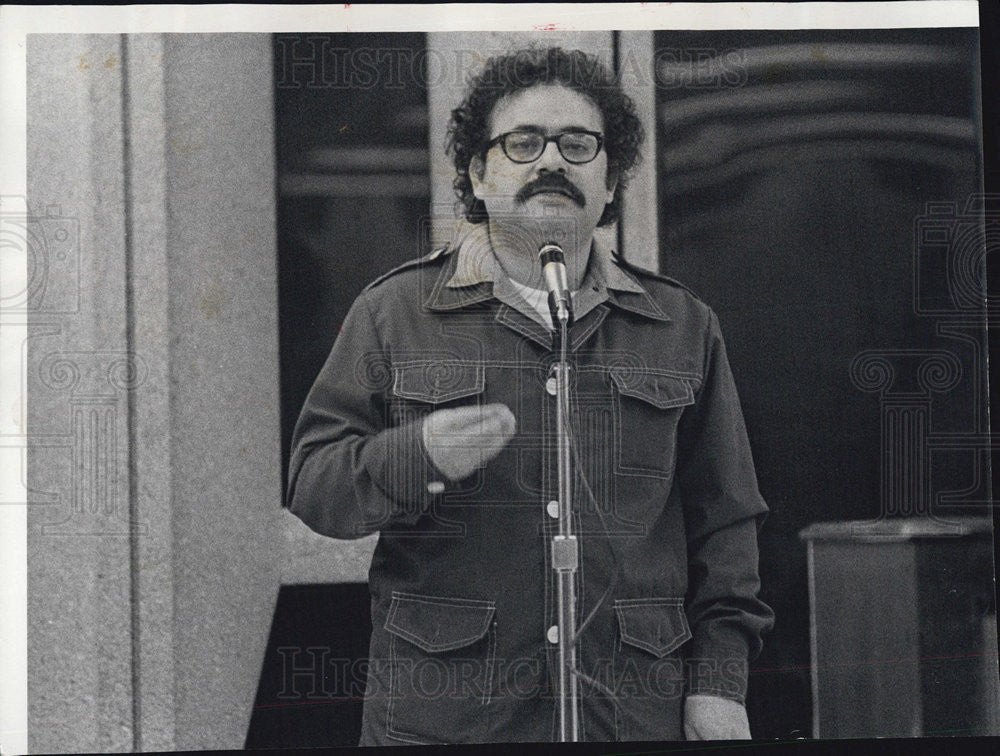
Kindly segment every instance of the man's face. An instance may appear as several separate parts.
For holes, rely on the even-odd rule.
[[[607,155],[602,145],[595,159],[586,163],[573,163],[564,158],[555,142],[549,142],[538,159],[528,163],[518,163],[508,158],[500,144],[496,144],[487,152],[485,163],[474,157],[470,167],[470,176],[475,196],[484,203],[491,220],[517,221],[522,216],[529,227],[529,218],[554,217],[570,220],[581,235],[581,242],[589,244],[589,239],[607,204],[613,200],[615,183],[607,181]],[[528,129],[550,136],[569,131],[604,132],[603,118],[597,106],[586,96],[566,87],[557,84],[532,86],[502,98],[495,106],[491,118],[490,140],[511,131]]]

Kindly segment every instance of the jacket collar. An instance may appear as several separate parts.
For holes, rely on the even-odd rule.
[[[486,300],[513,290],[513,285],[500,268],[492,249],[487,223],[473,224],[467,221],[460,221],[449,247],[448,258],[424,304],[430,310],[451,311]],[[618,263],[613,246],[609,244],[602,233],[596,232],[593,239],[590,258],[583,284],[605,296],[608,302],[620,308],[655,320],[670,321],[670,318],[631,272]]]

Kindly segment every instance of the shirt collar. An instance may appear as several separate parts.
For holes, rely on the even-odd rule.
[[[473,223],[463,220],[458,223],[450,246],[452,261],[450,265],[446,265],[426,304],[431,309],[453,309],[486,299],[492,296],[505,302],[512,296],[520,300],[520,296],[500,266],[493,252],[487,223]],[[599,229],[593,237],[591,253],[581,290],[598,296],[624,309],[658,320],[670,320],[646,289],[631,273],[616,262],[613,246]]]
[[[505,276],[496,259],[489,238],[488,223],[474,224],[464,220],[457,230],[454,245],[456,249],[457,261],[455,271],[446,284],[450,289],[471,286],[484,282],[496,282]],[[599,285],[603,288],[642,294],[646,293],[645,288],[613,262],[613,248],[599,231],[593,236],[591,256],[581,289],[587,286]]]

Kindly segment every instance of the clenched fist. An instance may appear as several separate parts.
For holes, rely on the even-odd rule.
[[[501,403],[438,410],[424,417],[422,427],[422,438],[430,460],[439,471],[453,482],[463,479],[497,456],[514,434],[516,427],[516,421],[510,409]]]

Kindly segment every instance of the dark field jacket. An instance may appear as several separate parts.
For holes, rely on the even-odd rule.
[[[557,646],[546,634],[556,623],[555,579],[548,561],[557,494],[552,336],[544,326],[494,296],[491,281],[449,288],[460,254],[448,247],[400,267],[369,286],[354,303],[310,393],[294,433],[289,478],[289,506],[313,531],[344,540],[380,531],[369,575],[373,622],[361,744],[555,740],[557,732]],[[574,481],[574,527],[581,544],[577,616],[584,619],[613,585],[578,644],[584,740],[682,739],[682,702],[689,692],[745,700],[748,665],[774,621],[770,608],[758,599],[757,530],[767,510],[758,489],[739,403],[715,313],[680,284],[609,257],[603,261],[628,279],[570,327],[572,418],[580,475]],[[499,456],[464,480],[451,483],[432,466],[421,441],[421,417],[439,408],[505,403],[517,419],[517,432]]]

